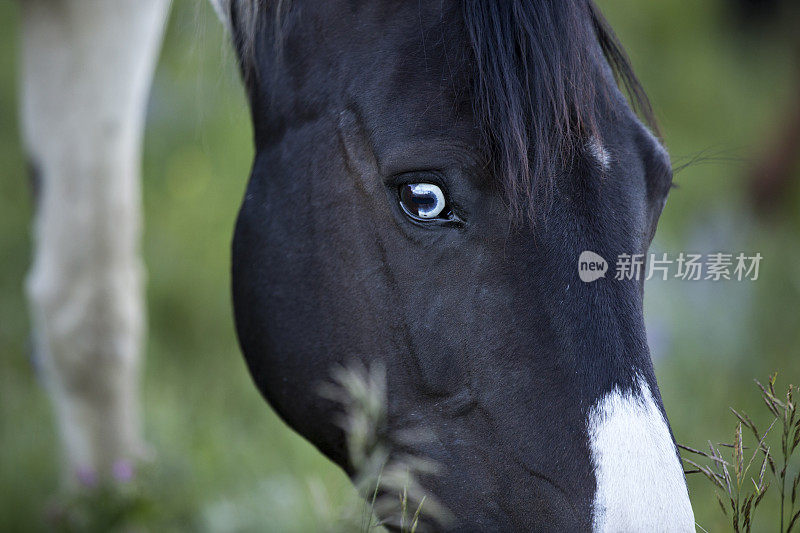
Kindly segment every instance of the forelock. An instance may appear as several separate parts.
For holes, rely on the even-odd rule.
[[[611,104],[616,86],[601,70],[603,55],[619,83],[626,88],[632,105],[657,135],[658,131],[647,96],[635,76],[629,60],[610,27],[592,0],[459,0],[468,41],[465,45],[471,54],[472,101],[489,166],[502,188],[515,218],[532,220],[545,211],[555,176],[570,170],[576,158],[585,153],[592,142],[606,143],[598,129],[602,114]],[[246,85],[250,85],[259,77],[256,39],[264,25],[272,25],[271,45],[279,55],[283,40],[282,29],[284,16],[291,8],[291,0],[210,0],[229,29],[239,56]]]

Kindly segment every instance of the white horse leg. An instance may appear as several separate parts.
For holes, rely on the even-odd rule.
[[[139,253],[141,205],[140,188],[140,148],[147,97],[170,0],[22,0],[22,120],[24,141],[41,180],[34,231],[35,257],[27,284],[37,353],[42,363],[44,378],[53,402],[64,449],[66,479],[70,484],[81,478],[86,484],[113,474],[126,477],[129,461],[143,454],[139,398],[139,364],[144,325],[143,270]]]

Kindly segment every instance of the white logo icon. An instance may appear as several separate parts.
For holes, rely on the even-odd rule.
[[[578,271],[580,279],[584,282],[592,282],[604,276],[608,269],[608,264],[603,257],[591,251],[583,251],[580,255],[578,261]]]

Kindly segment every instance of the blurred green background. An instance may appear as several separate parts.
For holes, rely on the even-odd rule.
[[[252,156],[251,128],[232,53],[220,25],[206,2],[175,0],[150,100],[143,160],[145,217],[144,254],[149,274],[148,291],[149,333],[144,393],[147,437],[158,457],[137,482],[135,503],[112,511],[97,524],[119,523],[117,513],[151,530],[269,531],[314,531],[357,500],[345,476],[280,421],[262,401],[248,377],[234,338],[229,290],[229,242]],[[648,331],[663,397],[677,440],[698,447],[708,440],[729,442],[735,424],[727,409],[732,405],[747,411],[764,427],[770,422],[751,380],[779,371],[778,385],[800,384],[800,195],[797,163],[791,185],[759,216],[752,211],[748,183],[752,160],[764,154],[779,135],[781,122],[799,101],[796,27],[784,18],[750,31],[731,14],[732,2],[684,0],[630,3],[626,0],[603,0],[599,3],[623,42],[653,102],[676,167],[701,153],[707,158],[679,172],[653,247],[653,252],[760,252],[764,257],[758,282],[648,281],[645,287]],[[29,358],[27,313],[22,286],[30,261],[32,204],[17,118],[18,6],[4,0],[0,5],[0,440],[0,531],[51,529],[70,502],[58,495],[58,448],[50,406]],[[708,531],[726,530],[726,523],[705,480],[689,478],[697,522]]]

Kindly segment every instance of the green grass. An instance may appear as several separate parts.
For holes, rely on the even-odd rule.
[[[146,434],[158,457],[142,477],[143,502],[134,509],[152,530],[243,530],[304,531],[320,529],[319,499],[336,508],[357,497],[345,476],[273,415],[252,386],[234,339],[229,291],[228,252],[234,219],[252,158],[249,120],[231,51],[207,3],[176,0],[151,98],[143,161],[145,213],[144,252],[149,274],[148,290],[149,334],[145,380]],[[702,247],[761,252],[764,258],[759,282],[706,284],[647,282],[646,312],[651,336],[662,330],[667,340],[654,342],[657,376],[677,440],[692,446],[730,440],[735,423],[726,411],[730,404],[753,415],[761,411],[758,395],[752,393],[752,379],[780,371],[779,382],[800,383],[800,188],[796,187],[769,222],[755,220],[745,209],[744,162],[728,161],[691,167],[679,174],[654,246],[663,251],[695,250]],[[729,27],[722,1],[668,0],[631,5],[628,0],[602,0],[601,5],[624,42],[661,119],[668,147],[677,162],[704,150],[744,159],[760,151],[793,89],[791,56],[779,33],[752,39]],[[58,451],[50,407],[27,356],[28,318],[21,286],[29,264],[31,205],[17,119],[17,4],[1,2],[0,13],[0,440],[0,531],[45,530],[45,514],[65,503],[52,497],[58,493]],[[709,531],[723,531],[727,527],[714,496],[698,478],[689,481],[697,522]],[[758,513],[771,514],[766,501]]]
[[[157,453],[157,462],[143,476],[146,504],[142,512],[150,528],[186,530],[219,529],[220,523],[251,530],[302,531],[317,529],[307,481],[323,485],[335,506],[357,497],[345,475],[275,416],[253,387],[235,340],[229,291],[229,247],[234,221],[252,161],[251,127],[235,65],[219,24],[206,4],[179,0],[174,7],[149,106],[143,165],[145,214],[144,252],[148,270],[149,336],[144,384],[146,438]],[[65,503],[58,500],[58,449],[49,402],[30,363],[27,348],[28,326],[22,283],[30,261],[30,221],[32,213],[24,159],[18,138],[15,80],[18,12],[14,3],[0,3],[0,153],[3,162],[0,186],[0,313],[0,428],[0,531],[44,530],[46,511]]]
[[[800,443],[800,418],[795,396],[797,387],[790,383],[785,392],[775,386],[777,375],[773,374],[764,384],[756,380],[763,403],[759,417],[750,417],[747,412],[729,409],[736,421],[736,428],[731,439],[724,443],[709,441],[695,448],[680,445],[687,472],[707,481],[706,493],[716,492],[721,513],[729,519],[731,529],[736,532],[778,528],[779,533],[791,533],[800,518],[800,507],[797,512],[800,480],[799,464],[794,453]],[[769,501],[772,505],[764,505],[771,514],[757,513],[759,505]]]

